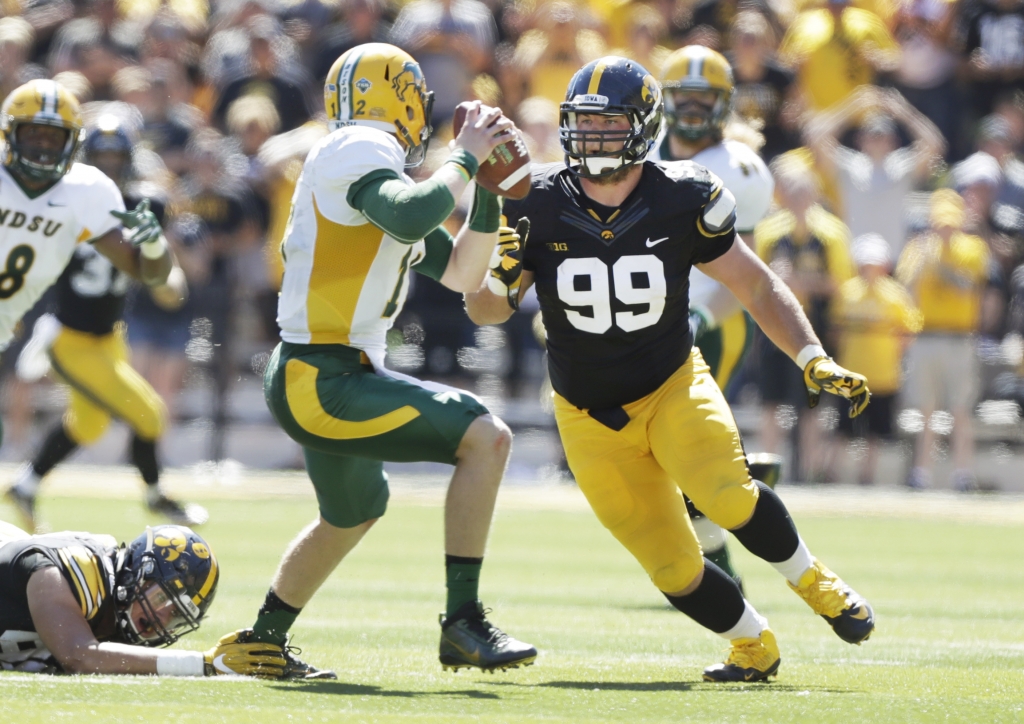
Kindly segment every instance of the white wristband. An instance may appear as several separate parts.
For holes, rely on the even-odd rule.
[[[495,276],[489,274],[487,278],[487,287],[491,293],[497,296],[504,297],[508,295],[509,291],[508,286]]]
[[[802,370],[806,368],[807,364],[818,357],[827,357],[827,354],[822,346],[810,344],[804,347],[798,354],[795,360],[796,365]]]
[[[203,652],[183,651],[159,651],[157,661],[157,676],[189,677],[200,677],[205,675],[205,658]]]
[[[140,244],[140,250],[142,255],[147,258],[153,260],[158,259],[164,255],[167,245],[162,235],[153,241]]]

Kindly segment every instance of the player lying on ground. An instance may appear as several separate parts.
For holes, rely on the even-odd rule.
[[[26,345],[18,362],[19,376],[26,376],[25,367],[34,367],[27,376],[36,379],[51,367],[70,388],[69,410],[47,435],[33,460],[24,466],[6,496],[18,510],[28,531],[37,530],[36,499],[43,477],[82,445],[89,445],[101,439],[114,416],[131,427],[130,458],[146,484],[146,505],[151,511],[168,517],[174,523],[191,526],[201,525],[209,519],[205,509],[195,504],[183,505],[162,492],[156,447],[167,420],[164,402],[148,382],[131,366],[123,330],[119,329],[130,279],[89,244],[78,244],[68,266],[56,282],[56,308],[36,324],[31,342]],[[104,114],[86,132],[83,148],[83,161],[98,168],[116,184],[127,208],[137,209],[144,199],[134,188],[132,131],[116,115]],[[174,268],[167,284],[157,287],[181,305],[188,292],[182,271]],[[153,200],[150,204],[158,222],[163,220],[163,204]]]
[[[241,646],[231,636],[207,652],[153,650],[196,630],[212,603],[220,575],[216,559],[204,540],[188,528],[170,524],[148,529],[130,544],[118,546],[113,537],[75,531],[32,536],[8,523],[0,523],[0,670],[79,674],[156,674],[166,676],[198,676],[222,674],[274,675],[284,669],[285,661],[281,648],[265,644]]]
[[[136,210],[126,213],[121,193],[114,183],[93,166],[73,161],[84,131],[78,102],[68,91],[52,80],[33,80],[13,90],[0,106],[0,141],[4,142],[0,164],[0,299],[0,350],[9,344],[21,319],[63,272],[79,243],[89,243],[119,270],[149,286],[164,285],[175,266],[160,225],[145,199]]]
[[[468,313],[477,324],[503,323],[512,313],[511,301],[535,283],[545,326],[556,419],[570,468],[598,518],[637,559],[672,605],[733,644],[727,661],[705,669],[704,678],[714,681],[764,680],[779,669],[779,649],[767,622],[744,598],[735,581],[703,557],[680,491],[715,523],[731,531],[749,551],[773,564],[798,594],[846,641],[859,644],[873,632],[874,616],[868,603],[809,553],[780,498],[765,484],[751,479],[732,413],[693,342],[688,323],[687,279],[693,264],[733,292],[768,335],[803,368],[812,407],[823,390],[852,399],[852,414],[859,414],[870,400],[865,378],[842,368],[826,356],[792,293],[743,243],[735,243],[735,200],[718,178],[692,162],[644,162],[661,126],[662,103],[660,87],[641,65],[624,58],[607,57],[586,65],[573,77],[561,110],[561,140],[568,162],[534,168],[533,189],[525,199],[504,205],[509,224],[528,217],[534,230],[528,244],[502,247],[486,286],[466,296]]]
[[[504,634],[488,621],[476,591],[495,500],[510,450],[511,431],[471,393],[397,374],[385,369],[386,333],[405,302],[410,269],[427,275],[456,292],[478,289],[498,240],[500,198],[478,187],[473,211],[454,240],[442,226],[482,162],[496,146],[511,139],[511,123],[497,111],[471,107],[448,159],[429,179],[415,184],[404,170],[423,161],[430,132],[431,97],[417,63],[407,53],[387,44],[365,44],[348,51],[334,63],[324,87],[331,132],[308,153],[293,200],[292,215],[283,244],[284,274],[278,314],[283,340],[273,354],[264,379],[267,403],[282,428],[304,448],[307,470],[319,499],[320,515],[292,542],[281,562],[252,631],[240,638],[284,645],[292,623],[323,582],[385,511],[389,493],[382,461],[433,461],[455,465],[445,504],[445,544],[448,598],[441,624],[440,661],[447,668],[503,669],[533,663],[537,650]],[[335,678],[333,672],[318,669],[290,656],[285,678]]]

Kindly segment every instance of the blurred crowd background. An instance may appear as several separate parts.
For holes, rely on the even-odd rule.
[[[759,337],[738,380],[727,391],[752,448],[785,454],[789,479],[826,482],[848,475],[870,484],[879,450],[900,452],[899,484],[974,489],[988,484],[975,471],[973,447],[979,441],[1011,456],[1020,438],[1020,404],[1024,397],[1024,161],[1024,0],[579,0],[411,0],[0,0],[0,98],[29,79],[54,77],[84,102],[87,120],[107,111],[121,114],[135,134],[134,184],[166,207],[165,227],[194,293],[185,308],[167,313],[143,290],[134,290],[126,320],[135,364],[163,396],[180,424],[199,425],[203,457],[224,459],[226,435],[245,413],[231,400],[258,393],[258,378],[278,337],[274,319],[281,267],[277,253],[304,155],[326,131],[321,94],[326,71],[343,51],[367,41],[391,41],[417,58],[435,95],[432,152],[417,175],[429,174],[445,158],[454,106],[473,97],[502,107],[526,134],[535,161],[559,161],[558,104],[573,73],[586,62],[611,53],[638,60],[656,76],[669,52],[687,44],[704,44],[725,54],[735,71],[734,117],[725,133],[758,149],[776,177],[776,208],[755,233],[757,252],[794,288],[829,351],[868,376],[877,398],[869,424],[850,425],[839,407],[807,411],[800,383],[776,374],[771,343]],[[474,389],[515,425],[551,433],[543,347],[534,300],[502,327],[477,329],[466,319],[459,296],[418,275],[409,302],[391,334],[390,364],[401,371]],[[59,414],[61,389],[49,382],[26,384],[13,374],[17,346],[2,356],[5,459],[24,454],[42,416]],[[933,482],[934,464],[942,462],[946,477]]]

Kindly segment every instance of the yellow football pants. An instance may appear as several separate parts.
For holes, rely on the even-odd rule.
[[[96,442],[105,432],[112,417],[127,423],[139,438],[149,441],[157,440],[165,427],[166,409],[162,399],[143,377],[130,366],[128,349],[121,330],[102,336],[77,331],[64,327],[50,348],[50,359],[53,368],[71,388],[70,403],[64,418],[65,430],[72,441],[83,446]]]
[[[749,520],[759,494],[748,473],[738,431],[732,413],[696,347],[687,362],[655,392],[624,407],[631,421],[618,433],[555,394],[555,415],[570,469],[599,520],[633,554],[660,590],[674,594],[690,585],[703,568],[702,553],[681,494],[685,494],[712,521],[729,530]]]

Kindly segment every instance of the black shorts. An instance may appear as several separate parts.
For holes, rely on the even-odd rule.
[[[891,439],[893,435],[893,425],[896,394],[888,395],[872,395],[870,402],[864,412],[856,418],[851,419],[848,415],[850,404],[847,400],[840,400],[840,415],[838,429],[841,434],[848,437],[860,437],[875,436],[885,439]]]
[[[807,394],[802,372],[788,355],[776,347],[764,334],[758,332],[758,384],[762,401],[767,404],[780,405],[786,404],[794,406],[798,410],[805,409],[807,405]]]

